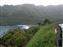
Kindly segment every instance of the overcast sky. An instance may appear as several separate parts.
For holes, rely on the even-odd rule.
[[[0,0],[0,5],[6,5],[4,4],[12,5],[16,5],[25,4],[29,4],[42,5],[46,6],[49,5],[56,5],[63,4],[63,0]]]

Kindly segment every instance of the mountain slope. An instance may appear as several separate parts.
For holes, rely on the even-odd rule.
[[[55,42],[56,37],[55,39],[56,36],[54,32],[54,27],[53,26],[55,25],[47,25],[40,27],[40,29],[33,37],[29,42],[26,47],[56,47],[56,40]]]
[[[60,21],[62,21],[63,23],[63,20],[60,19],[63,19],[63,5],[59,5],[55,6],[52,5],[48,6],[44,7],[46,6],[36,6],[32,4],[24,4],[22,5],[16,5],[18,6],[8,5],[0,6],[0,21],[4,21],[2,22],[0,22],[1,25],[6,25],[7,24],[8,26],[8,24],[11,25],[15,25],[15,23],[18,24],[35,24],[35,23],[43,21],[43,19],[47,19],[46,18],[51,20],[59,22]],[[5,24],[1,24],[4,23],[5,23]]]

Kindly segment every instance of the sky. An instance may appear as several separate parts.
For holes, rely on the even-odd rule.
[[[18,5],[25,4],[29,4],[42,5],[46,6],[49,5],[58,5],[63,4],[63,0],[0,0],[0,4],[1,6],[4,5],[8,5],[6,4],[11,5]]]

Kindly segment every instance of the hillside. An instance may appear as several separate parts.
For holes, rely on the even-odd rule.
[[[0,6],[0,25],[10,25],[23,24],[36,24],[38,22],[42,22],[44,20],[42,19],[47,19],[57,22],[55,21],[59,22],[63,22],[63,5],[59,5],[55,6],[52,5],[48,6],[36,6],[32,4],[25,4],[21,5],[12,6],[14,5],[8,5]]]
[[[54,26],[55,28],[54,24],[50,23],[45,23],[47,24],[41,24],[35,27],[32,27],[27,30],[20,29],[19,27],[14,29],[10,29],[8,32],[3,35],[4,36],[0,38],[0,44],[1,44],[7,47],[56,47],[56,33],[54,31]]]
[[[53,26],[55,25],[46,25],[41,27],[40,28],[40,29],[33,37],[29,42],[26,47],[56,47],[56,39],[55,41],[56,37],[56,36],[54,32],[54,27]]]

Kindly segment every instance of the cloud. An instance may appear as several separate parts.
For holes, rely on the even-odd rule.
[[[63,0],[0,0],[0,5],[9,4],[7,5],[12,5],[25,4],[29,4],[42,5],[46,5],[44,6],[49,5],[54,5],[63,4]]]

